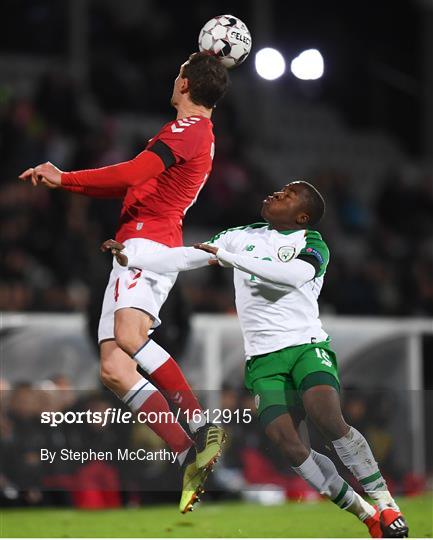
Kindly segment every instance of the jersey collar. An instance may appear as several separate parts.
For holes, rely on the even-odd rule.
[[[295,229],[289,230],[277,231],[277,230],[272,228],[270,224],[268,224],[268,228],[271,230],[276,230],[276,232],[280,234],[287,235],[297,232],[298,232],[303,229]]]

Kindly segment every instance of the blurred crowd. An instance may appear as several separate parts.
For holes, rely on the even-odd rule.
[[[117,449],[156,451],[164,448],[163,442],[144,423],[116,424],[65,422],[54,427],[41,423],[41,412],[89,411],[102,413],[109,408],[123,407],[108,391],[76,392],[66,376],[58,374],[37,383],[21,382],[11,387],[5,379],[0,380],[2,407],[0,416],[0,506],[72,505],[78,508],[96,509],[174,501],[178,500],[181,475],[178,465],[159,459],[152,461],[122,461],[117,459]],[[229,435],[223,456],[207,485],[208,499],[243,498],[266,504],[281,503],[288,499],[318,500],[320,496],[290,470],[285,460],[269,442],[255,415],[253,399],[239,388],[234,388],[232,383],[223,387],[221,395],[221,410],[231,412],[247,410],[251,415],[251,422],[232,421],[223,425]],[[345,392],[344,409],[348,420],[368,437],[385,476],[394,493],[417,494],[425,488],[425,480],[397,467],[395,463],[397,448],[393,441],[390,425],[393,409],[392,396],[386,393],[377,393],[374,397],[364,390],[349,389]],[[76,451],[112,452],[113,459],[91,460],[84,462],[60,459],[61,449]],[[310,437],[314,448],[333,457],[338,467],[338,457],[332,454],[318,433],[310,425]],[[58,453],[53,462],[41,459],[41,448]],[[341,472],[351,483],[355,482],[343,467],[339,466]]]

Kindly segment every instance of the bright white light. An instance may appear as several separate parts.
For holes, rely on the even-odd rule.
[[[257,52],[255,58],[255,67],[259,76],[267,80],[273,80],[277,79],[283,75],[286,67],[284,59],[280,52],[272,48],[264,48]]]
[[[291,72],[298,78],[304,80],[315,80],[321,78],[324,72],[324,61],[320,52],[316,49],[311,49],[304,51],[291,62]]]

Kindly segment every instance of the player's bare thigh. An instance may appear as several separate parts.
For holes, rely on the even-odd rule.
[[[123,351],[131,356],[135,354],[144,344],[148,339],[148,335],[154,320],[149,314],[142,310],[135,308],[124,308],[116,310],[114,317],[114,332],[116,343]]]
[[[120,397],[124,396],[142,377],[137,371],[137,365],[135,361],[118,346],[114,340],[107,340],[100,343],[100,370],[102,383],[106,386]]]

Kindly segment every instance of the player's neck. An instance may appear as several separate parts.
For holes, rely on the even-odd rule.
[[[202,116],[210,119],[212,115],[212,109],[208,109],[202,106],[189,103],[180,105],[177,109],[177,115],[176,119],[178,120],[192,116]]]

